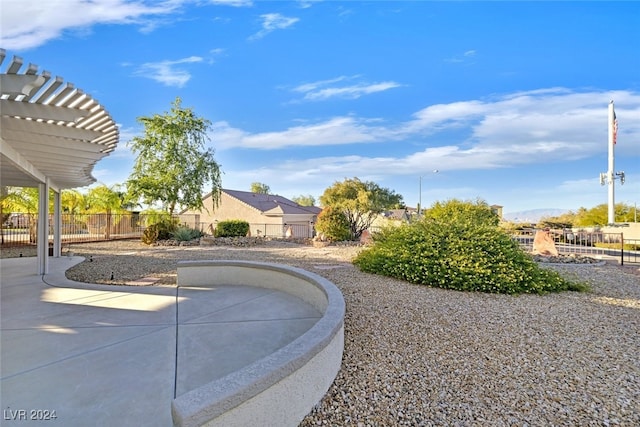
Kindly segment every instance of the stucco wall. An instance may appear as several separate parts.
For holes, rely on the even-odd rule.
[[[207,197],[203,201],[205,207],[202,211],[190,210],[182,213],[186,215],[193,214],[200,214],[200,221],[203,225],[203,229],[207,232],[211,232],[216,227],[216,222],[238,219],[245,220],[251,224],[256,223],[264,223],[266,219],[271,221],[270,224],[281,224],[279,218],[266,218],[257,210],[241,202],[225,193],[222,193],[219,206],[214,209],[212,207],[211,197]],[[256,235],[255,230],[251,230],[253,235]]]
[[[308,226],[310,222],[315,220],[314,214],[304,215],[294,215],[272,216],[265,215],[256,209],[223,192],[221,198],[219,206],[214,210],[212,207],[211,197],[207,197],[203,201],[205,207],[202,211],[190,210],[183,212],[182,215],[192,218],[194,214],[199,214],[200,227],[206,232],[211,232],[215,227],[217,222],[240,219],[248,222],[251,226],[250,231],[252,236],[266,235],[275,235],[281,233],[284,238],[285,228],[284,224],[291,224]],[[310,236],[294,236],[297,237],[312,237]],[[312,234],[309,228],[308,234]]]
[[[623,233],[624,239],[640,239],[640,223],[622,223],[615,226],[606,226],[600,227],[600,231],[607,233]]]

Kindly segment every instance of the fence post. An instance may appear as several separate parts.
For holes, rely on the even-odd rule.
[[[624,233],[620,233],[621,249],[621,254],[620,265],[623,266],[624,264]]]

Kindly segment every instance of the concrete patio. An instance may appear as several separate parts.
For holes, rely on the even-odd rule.
[[[174,398],[259,360],[291,342],[311,328],[322,315],[316,308],[289,294],[277,290],[246,286],[199,288],[108,286],[77,283],[65,279],[64,271],[83,260],[79,257],[50,258],[50,273],[44,276],[37,275],[37,258],[0,259],[1,305],[1,373],[2,425],[40,425],[48,417],[47,425],[76,426],[172,426],[171,404]]]

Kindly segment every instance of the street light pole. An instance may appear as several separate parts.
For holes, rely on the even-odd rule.
[[[422,208],[422,180],[423,176],[419,176],[419,201],[418,214],[418,218],[421,214]],[[440,172],[438,171],[440,170],[436,169],[432,171],[434,174]]]
[[[418,212],[418,216],[419,218],[421,213],[422,207],[422,176],[420,176],[419,179],[419,199]]]

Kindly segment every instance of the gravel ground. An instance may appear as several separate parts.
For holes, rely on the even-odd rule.
[[[348,262],[359,250],[353,247],[332,247],[320,248],[276,242],[249,248],[215,247],[148,247],[132,241],[74,245],[74,253],[88,257],[85,261],[67,272],[69,278],[87,282],[121,284],[144,277],[155,276],[160,285],[175,286],[176,261],[182,259],[241,259],[269,261],[297,266],[328,278],[340,288],[346,301],[345,345],[342,369],[325,397],[303,421],[302,426],[640,426],[640,278],[638,266],[622,268],[614,265],[548,265],[573,278],[589,281],[592,292],[510,296],[459,292],[413,285],[400,281],[359,272]]]

